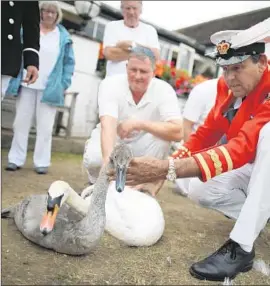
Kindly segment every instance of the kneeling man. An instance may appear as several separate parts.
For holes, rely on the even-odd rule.
[[[167,83],[154,77],[155,65],[156,63],[154,54],[150,49],[143,47],[136,47],[131,51],[127,66],[127,75],[117,75],[105,78],[102,82],[99,89],[98,99],[100,123],[93,131],[90,138],[86,143],[84,155],[84,166],[88,169],[90,183],[94,184],[97,178],[101,166],[107,162],[115,144],[121,140],[127,143],[132,149],[134,156],[138,157],[143,156],[151,156],[161,159],[167,158],[169,154],[170,141],[180,141],[182,138],[182,125],[180,111],[176,95],[172,87]]]
[[[269,173],[270,151],[270,69],[267,63],[263,34],[257,35],[251,41],[251,34],[233,30],[219,32],[211,36],[211,42],[217,46],[216,60],[223,69],[223,76],[218,80],[216,101],[205,121],[181,148],[168,160],[158,160],[154,158],[133,158],[127,171],[127,184],[132,185],[140,184],[166,178],[173,181],[177,178],[198,177],[192,180],[189,186],[189,197],[203,206],[217,210],[236,220],[234,227],[227,241],[216,251],[208,257],[192,265],[189,272],[196,278],[217,281],[223,281],[225,277],[234,278],[238,273],[247,271],[251,269],[255,255],[254,242],[266,225],[270,215],[270,177]],[[111,170],[111,178],[114,179],[114,174]],[[243,35],[247,36],[246,40]]]

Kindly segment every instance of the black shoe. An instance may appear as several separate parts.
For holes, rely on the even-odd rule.
[[[9,162],[6,168],[5,169],[5,170],[10,171],[15,171],[20,169],[20,167],[13,163],[11,163]]]
[[[198,279],[203,280],[218,281],[222,281],[226,278],[234,279],[239,272],[246,272],[252,269],[253,264],[253,260],[255,256],[254,248],[250,253],[246,252],[241,248],[239,244],[229,239],[223,246],[214,253],[208,257],[201,261],[193,264],[190,268],[191,275]]]
[[[36,167],[35,170],[36,173],[39,174],[47,174],[48,172],[48,167]]]

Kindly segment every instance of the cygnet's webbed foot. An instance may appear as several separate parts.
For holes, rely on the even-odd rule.
[[[93,189],[94,189],[94,185],[91,185],[87,187],[81,192],[80,196],[84,199],[92,195]]]

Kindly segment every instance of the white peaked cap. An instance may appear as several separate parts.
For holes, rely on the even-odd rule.
[[[266,42],[264,43],[270,42],[270,17],[265,20],[247,29],[240,32],[236,35],[232,37],[232,44],[231,48],[237,49],[238,48],[249,45],[256,42]]]
[[[217,46],[217,51],[214,53],[217,58],[217,64],[222,65],[220,66],[234,64],[242,62],[251,56],[257,54],[264,53],[264,43],[270,43],[270,17],[265,20],[245,30],[230,30],[217,32],[211,35],[210,39],[213,44]],[[228,49],[228,55],[224,56],[220,55],[220,51],[226,54]],[[234,51],[236,53],[231,53]]]

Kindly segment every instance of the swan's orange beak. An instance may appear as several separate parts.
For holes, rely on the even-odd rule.
[[[48,234],[53,230],[55,223],[57,214],[59,210],[59,206],[56,204],[53,209],[52,211],[47,211],[45,215],[43,217],[40,226],[40,230],[43,235],[47,235]]]

